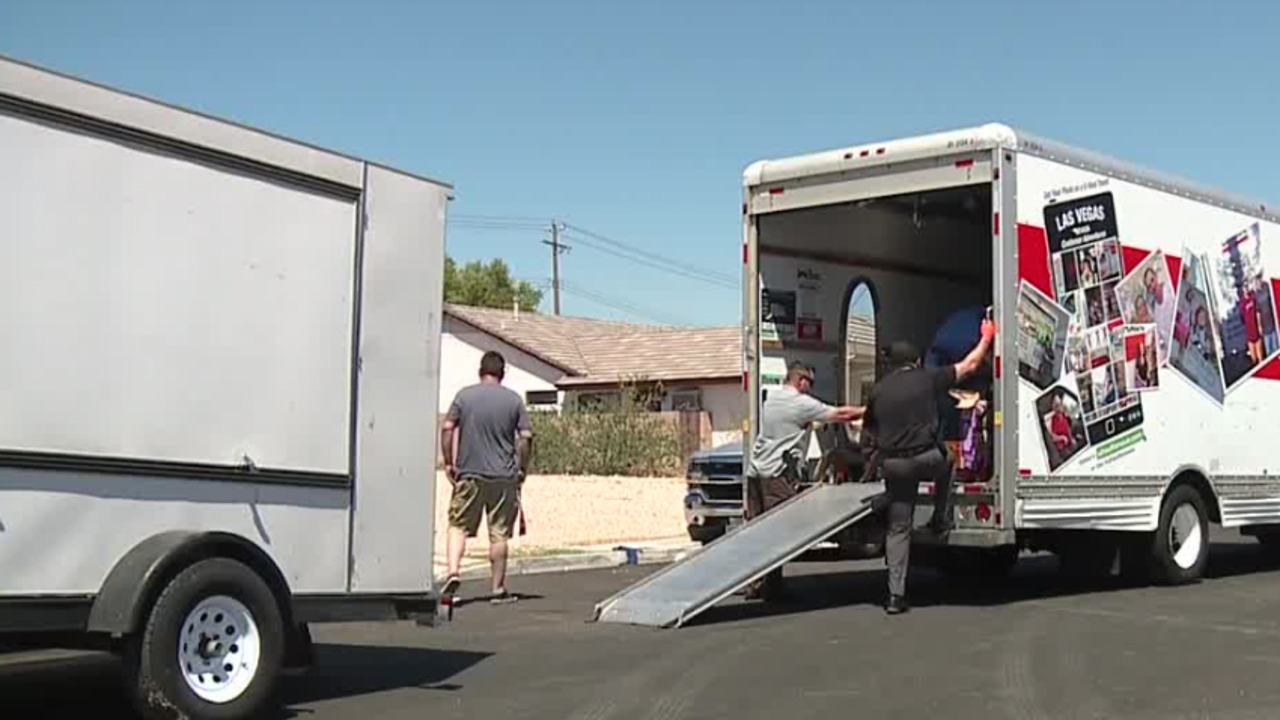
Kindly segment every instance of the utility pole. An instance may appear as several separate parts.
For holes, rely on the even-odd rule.
[[[559,258],[560,254],[571,249],[571,247],[560,242],[560,233],[562,226],[553,219],[550,228],[550,240],[542,240],[543,244],[550,246],[552,254],[552,274],[553,308],[554,315],[559,316],[561,312],[560,293],[560,281]]]

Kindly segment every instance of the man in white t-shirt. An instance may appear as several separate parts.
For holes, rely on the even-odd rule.
[[[754,445],[748,456],[746,518],[750,520],[768,511],[795,495],[800,475],[799,467],[804,463],[813,425],[817,423],[848,423],[862,418],[865,408],[854,406],[831,406],[810,395],[814,378],[813,369],[797,361],[789,366],[785,385],[770,388],[761,409],[760,425]],[[773,599],[781,592],[782,572],[780,568],[747,589],[747,597]]]

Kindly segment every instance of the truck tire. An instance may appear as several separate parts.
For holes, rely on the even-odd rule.
[[[1167,496],[1162,504],[1158,527],[1151,544],[1151,559],[1152,579],[1159,584],[1177,585],[1195,582],[1202,578],[1207,561],[1209,546],[1209,521],[1204,499],[1197,490],[1189,485],[1177,485]]]
[[[138,709],[147,719],[238,720],[257,716],[272,706],[286,644],[285,629],[277,599],[263,579],[246,565],[223,557],[199,561],[178,573],[161,592],[149,612],[143,630],[127,642],[124,663],[128,685]]]

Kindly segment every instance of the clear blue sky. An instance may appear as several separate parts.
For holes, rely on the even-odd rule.
[[[1252,196],[1280,201],[1280,156],[1277,139],[1280,3],[1185,3],[1183,9],[1155,1],[1046,3],[1018,1],[776,2],[435,1],[235,0],[196,3],[149,0],[0,0],[0,53],[450,181],[458,188],[453,216],[556,217],[599,235],[735,280],[740,272],[740,176],[752,160],[996,120]],[[652,269],[630,267],[597,239],[563,257],[565,282],[581,294],[565,294],[565,313],[637,318],[583,297],[581,292],[668,322],[736,323],[741,304],[739,291]],[[545,280],[550,274],[549,254],[533,221],[471,222],[450,227],[448,252],[460,259],[504,257],[520,277]]]

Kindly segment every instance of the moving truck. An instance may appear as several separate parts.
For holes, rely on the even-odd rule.
[[[452,190],[438,182],[0,58],[0,420],[0,646],[67,646],[118,651],[137,702],[150,717],[243,718],[271,703],[278,671],[309,663],[309,622],[414,617],[433,623],[438,597],[432,580],[435,455],[445,209]]]
[[[925,350],[942,322],[960,308],[989,308],[998,326],[990,390],[985,397],[985,473],[964,479],[954,488],[956,529],[944,540],[920,541],[966,568],[1002,573],[1024,549],[1053,551],[1068,568],[1088,574],[1120,572],[1168,583],[1192,582],[1205,573],[1210,523],[1240,530],[1269,546],[1280,544],[1280,452],[1271,418],[1280,405],[1280,352],[1275,279],[1280,273],[1280,216],[1264,205],[994,124],[975,128],[855,146],[750,165],[744,177],[745,353],[750,422],[747,449],[759,425],[760,399],[796,359],[817,369],[815,394],[829,402],[856,402],[859,382],[849,382],[851,298],[869,297],[878,347],[904,339]],[[922,483],[918,521],[931,511],[932,483]]]

